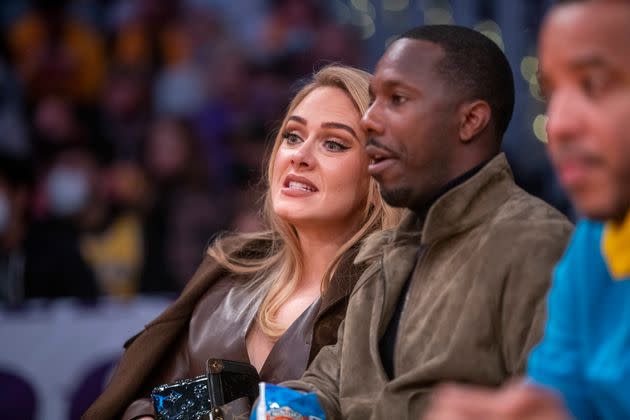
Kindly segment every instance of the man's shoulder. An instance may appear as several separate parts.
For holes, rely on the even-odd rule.
[[[498,206],[491,223],[515,229],[520,229],[538,231],[542,233],[554,227],[563,235],[570,235],[574,227],[567,217],[555,208],[541,199],[530,194],[516,185],[514,185],[506,196],[506,200]]]
[[[383,254],[384,249],[412,244],[416,247],[420,242],[420,230],[415,225],[417,217],[411,210],[405,209],[402,219],[399,224],[395,227],[374,232],[363,239],[360,245],[358,253],[355,259],[355,263],[372,262]]]
[[[477,232],[479,246],[492,255],[502,256],[501,261],[512,264],[516,261],[527,263],[532,260],[537,260],[541,265],[543,260],[552,263],[557,262],[561,257],[571,237],[574,226],[562,213],[540,199],[529,194],[515,185],[507,195],[505,200],[497,205],[496,209]]]

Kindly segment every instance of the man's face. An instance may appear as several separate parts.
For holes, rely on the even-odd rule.
[[[540,37],[540,71],[541,85],[548,100],[548,150],[559,177],[579,211],[588,217],[602,220],[623,218],[630,208],[630,5],[626,2],[587,2],[556,7],[546,19]]]
[[[443,48],[430,42],[410,39],[400,39],[393,43],[378,62],[370,88],[372,103],[360,122],[368,134],[367,152],[372,162],[369,167],[369,173],[379,182],[384,200],[394,206],[415,208],[425,203],[446,183],[453,177],[452,149],[458,138],[456,108],[452,92],[438,74],[437,65],[444,56]]]

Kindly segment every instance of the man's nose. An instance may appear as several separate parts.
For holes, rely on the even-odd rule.
[[[384,126],[382,120],[382,113],[381,109],[380,104],[375,101],[371,104],[362,117],[360,122],[361,128],[367,132],[368,136],[373,135],[377,135],[382,134],[384,130]]]
[[[547,112],[548,120],[547,119],[546,129],[549,142],[558,142],[568,140],[576,136],[582,131],[581,126],[584,120],[584,116],[581,111],[584,106],[583,101],[577,93],[570,90],[557,90],[549,100]]]

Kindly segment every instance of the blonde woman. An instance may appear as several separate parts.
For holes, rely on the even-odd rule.
[[[383,203],[375,182],[368,174],[368,157],[364,150],[366,135],[360,128],[360,118],[368,106],[368,73],[348,67],[328,66],[315,74],[293,99],[276,137],[269,161],[264,211],[269,229],[257,234],[236,234],[219,239],[210,247],[202,264],[177,301],[125,346],[126,351],[107,389],[85,414],[86,419],[122,418],[126,419],[151,418],[155,415],[148,395],[153,386],[205,374],[207,358],[219,358],[251,363],[264,381],[275,382],[299,378],[321,348],[336,341],[337,328],[345,314],[347,299],[364,266],[354,266],[352,262],[362,239],[375,230],[392,226],[398,222],[398,212]]]

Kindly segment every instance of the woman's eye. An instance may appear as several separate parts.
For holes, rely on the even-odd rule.
[[[349,147],[337,141],[333,140],[329,140],[325,141],[324,145],[327,150],[336,152],[343,151],[349,149]]]
[[[300,141],[301,143],[301,139],[297,134],[289,132],[287,132],[283,134],[283,138],[286,143],[290,145],[294,145],[299,143]]]

